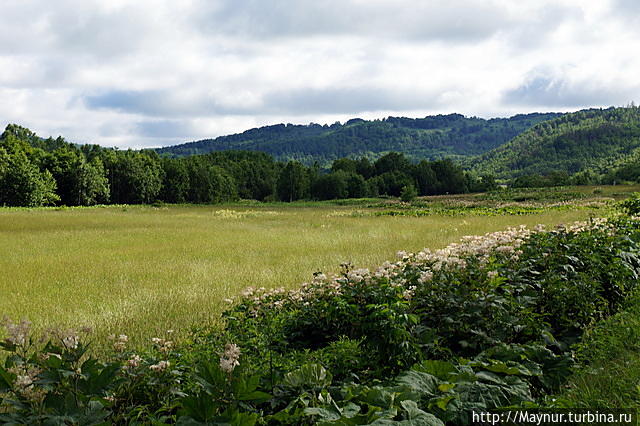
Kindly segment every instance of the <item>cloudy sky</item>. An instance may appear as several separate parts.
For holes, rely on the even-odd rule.
[[[454,112],[487,118],[536,111],[568,111],[595,106],[625,105],[640,98],[640,1],[634,0],[111,0],[0,0],[0,125],[19,123],[43,136],[62,135],[75,142],[134,148],[167,145],[237,132],[262,125],[278,123],[331,123],[354,117],[377,118],[400,115],[413,117]]]

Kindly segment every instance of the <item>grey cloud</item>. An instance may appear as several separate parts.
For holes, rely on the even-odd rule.
[[[255,115],[284,114],[288,115],[356,113],[367,111],[412,110],[436,107],[440,102],[438,94],[396,89],[369,87],[349,87],[345,88],[327,88],[323,89],[307,88],[271,91],[264,95],[260,104],[251,106],[229,106],[201,95],[175,97],[175,91],[111,91],[96,95],[86,96],[82,100],[89,109],[105,109],[152,117],[198,117],[227,114],[232,115]]]
[[[624,105],[633,99],[634,95],[638,96],[638,87],[606,87],[600,86],[594,81],[577,84],[571,82],[565,78],[561,77],[535,76],[517,87],[507,91],[503,95],[503,101],[508,104],[517,105],[560,107],[606,106],[619,105]]]
[[[635,13],[640,12],[640,3],[636,0],[612,0],[612,11],[626,14],[630,12]]]
[[[178,120],[160,120],[156,121],[143,121],[135,123],[135,134],[145,137],[153,138],[172,139],[184,140],[194,133],[194,129],[189,122]]]
[[[619,21],[621,25],[625,26],[629,30],[634,30],[640,33],[638,24],[640,23],[640,2],[637,0],[611,0],[610,14],[612,18]]]
[[[204,10],[210,9],[195,19],[210,32],[259,38],[270,37],[300,37],[322,35],[362,35],[372,37],[430,40],[449,39],[475,40],[489,37],[501,28],[510,24],[509,20],[502,8],[491,1],[440,0],[427,2],[381,2],[365,3],[352,0],[322,0],[318,1],[278,0],[266,2],[262,0],[228,0],[215,3],[213,7],[203,6]]]
[[[250,109],[234,106],[230,106],[214,99],[201,92],[188,92],[178,89],[170,90],[113,90],[98,94],[84,96],[82,100],[88,109],[100,109],[113,110],[133,114],[156,117],[199,117],[224,114],[234,114],[241,115],[256,112]]]
[[[264,99],[264,108],[273,113],[283,113],[300,115],[309,114],[355,113],[369,111],[414,110],[432,108],[440,103],[438,95],[416,91],[397,90],[386,88],[364,87],[353,87],[349,88],[299,89],[277,91],[267,94]]]
[[[169,114],[177,112],[167,108],[163,92],[158,90],[150,91],[118,90],[112,90],[101,94],[85,96],[83,100],[86,106],[91,109],[106,109],[124,112],[155,116]]]

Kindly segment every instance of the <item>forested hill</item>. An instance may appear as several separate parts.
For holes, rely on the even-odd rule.
[[[352,119],[343,124],[324,125],[314,124],[304,125],[280,124],[248,130],[242,133],[157,149],[159,153],[178,157],[224,150],[246,150],[267,152],[279,160],[295,159],[307,164],[317,161],[325,165],[337,158],[366,156],[375,159],[387,152],[400,152],[415,160],[478,155],[501,145],[538,123],[561,116],[556,113],[533,113],[517,115],[509,118],[496,118],[487,120],[475,117],[469,118],[459,114],[439,115],[416,119],[396,117],[370,121],[359,119]]]
[[[475,159],[474,170],[481,174],[491,174],[500,178],[509,178],[527,175],[546,175],[556,172],[565,172],[571,175],[578,172],[601,174],[636,157],[640,146],[640,108],[633,106],[622,108],[590,109],[564,115],[553,120],[540,123],[519,135],[509,142]]]

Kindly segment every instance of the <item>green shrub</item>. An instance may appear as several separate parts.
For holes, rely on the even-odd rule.
[[[634,193],[631,197],[626,200],[619,203],[619,205],[625,213],[631,216],[636,216],[640,214],[640,193]]]
[[[418,193],[414,185],[407,185],[402,188],[400,195],[400,199],[404,202],[410,202],[414,200],[418,195]]]

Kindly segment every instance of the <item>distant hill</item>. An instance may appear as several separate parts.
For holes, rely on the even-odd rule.
[[[501,178],[511,178],[524,175],[539,174],[544,175],[554,172],[565,172],[572,174],[583,171],[590,171],[600,174],[606,173],[611,167],[618,166],[637,157],[637,151],[640,147],[640,108],[632,106],[624,108],[590,109],[568,114],[536,125],[519,135],[509,142],[474,159],[474,170],[482,174],[489,173]]]
[[[370,121],[359,119],[352,119],[343,124],[323,125],[315,124],[303,125],[281,124],[252,129],[242,133],[157,149],[158,153],[175,157],[227,150],[245,150],[266,152],[279,160],[295,159],[307,164],[317,161],[321,164],[326,164],[335,159],[346,157],[362,157],[377,158],[388,152],[401,152],[414,159],[435,159],[445,157],[459,158],[481,154],[503,144],[536,124],[561,116],[556,113],[533,113],[504,118],[485,119],[474,117],[469,118],[459,114],[439,115],[416,119],[396,117]]]

